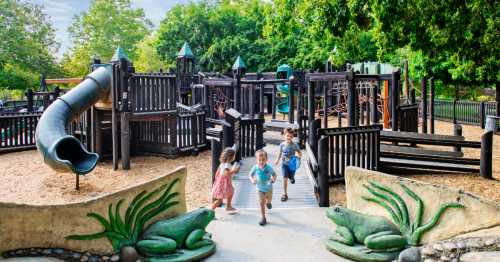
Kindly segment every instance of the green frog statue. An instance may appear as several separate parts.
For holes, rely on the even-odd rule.
[[[371,195],[361,197],[366,201],[376,203],[387,211],[392,221],[384,217],[364,214],[339,206],[327,210],[326,214],[337,226],[335,234],[327,240],[326,245],[327,249],[336,254],[360,262],[382,262],[395,260],[403,249],[418,245],[423,234],[437,225],[443,213],[450,208],[461,209],[465,207],[460,203],[454,202],[442,204],[434,215],[425,224],[423,221],[425,205],[422,199],[405,185],[400,183],[401,188],[411,199],[415,200],[416,209],[412,221],[408,206],[402,197],[389,188],[373,181],[369,181],[364,187]]]
[[[336,234],[329,239],[326,244],[328,249],[342,256],[359,261],[389,261],[396,258],[400,250],[404,249],[407,245],[406,239],[394,224],[384,217],[361,214],[352,210],[340,206],[336,206],[332,209],[327,210],[327,217],[333,221],[337,225],[336,230]]]
[[[154,223],[145,230],[140,241],[136,242],[136,247],[139,252],[147,257],[152,261],[158,258],[157,260],[172,261],[188,261],[181,258],[188,257],[195,258],[208,255],[215,251],[215,244],[211,238],[211,234],[205,231],[208,224],[214,219],[215,215],[213,210],[205,208],[200,208],[191,212],[166,220],[161,220]],[[201,256],[195,256],[197,252]]]

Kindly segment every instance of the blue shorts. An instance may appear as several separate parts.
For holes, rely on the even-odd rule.
[[[282,172],[282,176],[286,178],[294,178],[295,174],[295,172],[293,172],[289,169],[288,164],[289,163],[282,163],[281,168]]]

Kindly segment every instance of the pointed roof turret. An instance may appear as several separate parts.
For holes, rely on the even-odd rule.
[[[233,70],[242,69],[246,68],[246,66],[242,58],[240,57],[242,56],[238,56],[232,67]]]
[[[186,42],[185,41],[177,56],[178,57],[182,57],[193,58],[194,56],[194,55],[188,43]]]
[[[130,62],[130,60],[127,56],[124,50],[119,46],[115,51],[115,52],[112,57],[110,61],[111,62],[120,62],[118,61],[122,58],[124,58]]]

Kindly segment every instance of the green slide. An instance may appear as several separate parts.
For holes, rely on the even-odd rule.
[[[67,171],[68,170],[78,174],[86,174],[93,170],[96,165],[99,158],[97,154],[87,151],[80,141],[67,133],[66,126],[71,120],[89,108],[102,97],[106,95],[110,89],[112,73],[111,65],[102,65],[86,77],[84,81],[79,84],[69,92],[60,97],[49,106],[42,115],[37,126],[36,133],[36,143],[38,150],[42,155],[45,163],[55,170]]]

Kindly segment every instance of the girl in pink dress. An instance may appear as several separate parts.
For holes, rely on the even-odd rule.
[[[236,153],[234,149],[230,148],[226,148],[222,153],[220,157],[220,164],[216,172],[215,179],[212,189],[212,199],[215,199],[211,207],[213,209],[220,206],[224,198],[227,199],[226,211],[233,211],[237,210],[232,206],[232,198],[234,193],[234,189],[232,183],[232,176],[239,171],[239,166],[235,165],[231,167],[231,163],[235,160]]]

